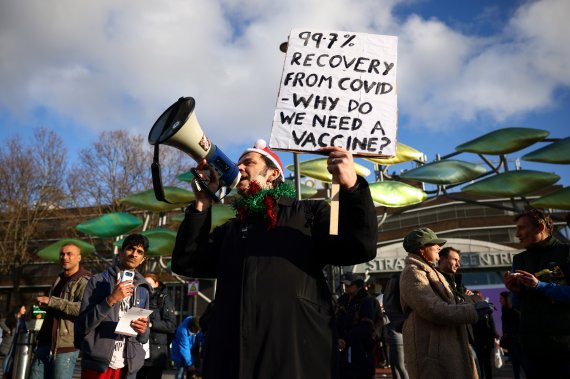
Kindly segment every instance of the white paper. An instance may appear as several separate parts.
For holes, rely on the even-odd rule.
[[[145,318],[149,316],[153,311],[136,307],[132,307],[120,318],[114,333],[130,336],[136,336],[138,333],[130,326],[131,322],[139,318]]]
[[[342,146],[354,154],[362,156],[394,156],[397,136],[397,121],[398,117],[396,72],[397,68],[397,37],[340,31],[309,30],[297,28],[292,30],[288,40],[288,45],[269,144],[271,148],[289,151],[314,151],[323,146]]]

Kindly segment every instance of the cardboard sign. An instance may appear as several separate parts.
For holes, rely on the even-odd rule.
[[[341,146],[357,156],[379,156],[386,157],[395,156],[397,128],[397,87],[396,82],[397,60],[397,37],[352,32],[293,29],[290,34],[269,146],[279,150],[313,152],[323,146]]]

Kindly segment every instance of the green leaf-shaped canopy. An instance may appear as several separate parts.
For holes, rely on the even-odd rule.
[[[551,185],[557,182],[560,178],[557,174],[528,170],[521,170],[519,171],[505,172],[482,180],[466,186],[461,189],[465,192],[488,196],[501,196],[508,197],[521,196]]]
[[[570,187],[566,187],[557,191],[543,196],[537,199],[530,201],[530,205],[537,208],[550,208],[557,209],[570,210]]]
[[[466,182],[475,178],[486,172],[485,167],[473,163],[456,160],[443,160],[427,164],[402,173],[400,177],[407,179],[411,179],[434,184],[448,185]]]
[[[504,128],[489,133],[460,145],[455,148],[458,152],[468,152],[480,154],[490,154],[494,155],[505,154],[520,150],[537,142],[542,140],[548,136],[549,132],[543,130],[527,128]]]
[[[161,228],[144,231],[141,234],[146,236],[149,240],[149,248],[145,255],[152,256],[164,256],[171,255],[174,247],[176,236],[176,232],[168,229]],[[115,242],[114,245],[120,248],[122,246],[124,239]]]
[[[388,158],[363,158],[369,161],[382,165],[392,165],[406,162],[416,160],[422,160],[424,155],[423,153],[411,147],[404,144],[398,142],[396,146],[396,156]]]
[[[95,250],[94,246],[84,241],[77,239],[73,239],[63,239],[51,244],[44,248],[38,251],[37,255],[43,259],[55,262],[59,261],[59,254],[62,246],[69,243],[73,243],[80,248],[81,254],[83,256],[89,255]]]
[[[101,216],[84,222],[76,226],[77,230],[86,234],[103,238],[115,237],[129,232],[142,225],[142,221],[137,217],[128,213],[120,212],[106,214]]]
[[[310,177],[319,180],[323,182],[332,183],[332,175],[328,172],[327,167],[327,158],[317,158],[310,160],[306,161],[299,164],[300,171],[300,175]],[[358,175],[365,177],[371,174],[369,169],[359,164],[355,163],[355,169]],[[290,171],[294,171],[294,165],[288,165],[286,168]]]
[[[375,202],[386,207],[402,207],[420,203],[426,199],[427,195],[423,190],[398,181],[383,181],[379,182],[376,182],[369,185],[372,197]]]
[[[171,221],[179,223],[182,222],[185,216],[185,214],[183,213],[178,213],[180,214],[176,214],[171,217]]]
[[[217,203],[212,205],[212,229],[223,224],[229,220],[236,217],[234,209],[230,205],[226,204]],[[184,218],[184,214],[177,214],[172,217],[172,221],[177,222],[181,222]]]
[[[552,143],[542,148],[538,149],[523,156],[522,159],[526,161],[530,161],[547,163],[562,164],[570,164],[570,136]]]
[[[165,198],[173,204],[159,201],[156,199],[153,189],[129,195],[121,200],[122,203],[139,209],[158,212],[164,212],[183,207],[195,199],[194,192],[176,187],[168,187],[164,187]]]

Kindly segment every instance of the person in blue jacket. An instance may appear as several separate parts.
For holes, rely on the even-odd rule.
[[[198,318],[191,316],[187,316],[178,327],[176,331],[175,336],[172,342],[171,354],[171,358],[177,366],[176,379],[184,379],[184,372],[194,373],[196,370],[196,356],[192,354],[193,348],[198,341],[198,337],[197,334],[199,330]]]

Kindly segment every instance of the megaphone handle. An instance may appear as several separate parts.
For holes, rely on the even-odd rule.
[[[155,198],[159,201],[165,202],[171,204],[173,204],[165,198],[165,196],[161,176],[161,167],[159,161],[159,144],[155,144],[153,162],[151,165],[151,171],[152,175],[153,187],[155,195]]]
[[[201,190],[202,190],[208,194],[216,203],[220,202],[220,198],[210,189],[208,185],[201,177],[198,172],[195,168],[191,168],[190,170],[194,176],[194,180],[199,184]]]

